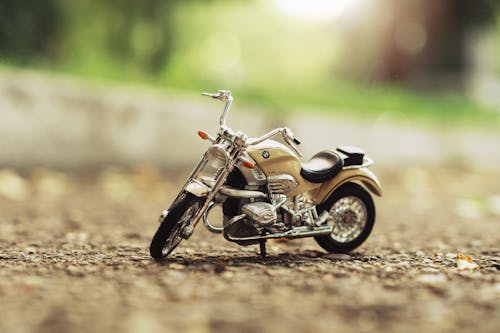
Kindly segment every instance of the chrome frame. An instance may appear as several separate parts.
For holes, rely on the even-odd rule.
[[[241,151],[242,147],[238,147],[230,156],[230,160],[226,162],[226,165],[221,168],[222,172],[218,172],[214,186],[210,190],[205,198],[205,201],[203,205],[198,211],[194,218],[191,221],[189,225],[195,228],[196,226],[207,210],[221,187],[229,174],[233,169],[237,161],[237,157]],[[186,183],[187,184],[197,177],[202,168],[197,167],[191,176]],[[206,158],[205,165],[208,160]],[[185,188],[184,186],[183,192]]]
[[[332,233],[333,227],[329,225],[324,226],[320,226],[313,229],[307,226],[295,227],[285,231],[281,232],[267,234],[255,236],[243,237],[233,237],[228,234],[224,231],[224,235],[227,240],[235,242],[248,241],[253,241],[266,239],[281,238],[286,238],[291,239],[309,237],[315,236],[328,235]],[[243,218],[239,215],[234,218],[236,222]]]
[[[211,202],[208,207],[204,215],[203,216],[203,222],[205,226],[210,232],[217,233],[222,233],[224,229],[224,227],[218,227],[213,225],[209,222],[208,215],[213,208],[217,206],[214,202]]]

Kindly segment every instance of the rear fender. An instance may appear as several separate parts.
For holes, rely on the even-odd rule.
[[[312,200],[318,205],[324,202],[330,195],[334,191],[342,185],[348,182],[356,182],[363,186],[374,195],[381,197],[382,193],[381,187],[378,179],[373,172],[366,168],[357,168],[353,169],[345,169],[333,178],[325,182],[317,189],[311,192]]]

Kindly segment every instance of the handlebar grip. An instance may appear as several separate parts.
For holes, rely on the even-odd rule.
[[[206,92],[202,92],[202,95],[205,96],[211,97],[214,98],[218,98],[219,96],[219,94],[208,93]]]
[[[296,145],[300,145],[301,143],[301,141],[299,140],[295,137],[294,136],[293,141]]]

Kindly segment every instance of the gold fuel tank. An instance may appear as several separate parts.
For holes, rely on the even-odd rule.
[[[302,178],[300,173],[301,169],[301,161],[294,152],[283,144],[280,143],[273,140],[269,140],[254,146],[248,147],[247,152],[262,170],[266,176],[270,176],[283,174],[287,174],[293,176],[299,185],[286,194],[290,197],[302,193],[307,192],[313,189],[318,188],[321,184],[312,183]]]

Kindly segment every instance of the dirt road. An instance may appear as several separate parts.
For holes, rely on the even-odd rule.
[[[182,180],[183,174],[165,174],[149,166],[126,170],[113,168],[86,174],[63,173],[42,169],[26,170],[20,173],[7,170],[0,170],[0,332],[7,332],[293,332],[357,332],[361,331],[414,332],[497,332],[500,325],[500,185],[497,172],[443,169],[378,170],[384,190],[384,198],[377,200],[378,215],[375,229],[367,242],[351,255],[327,255],[311,240],[269,243],[267,259],[259,258],[256,247],[239,247],[205,231],[201,225],[190,240],[181,244],[167,264],[159,265],[150,259],[147,248],[157,225],[157,215],[171,199]],[[472,270],[458,270],[456,253],[469,254],[480,267]]]

